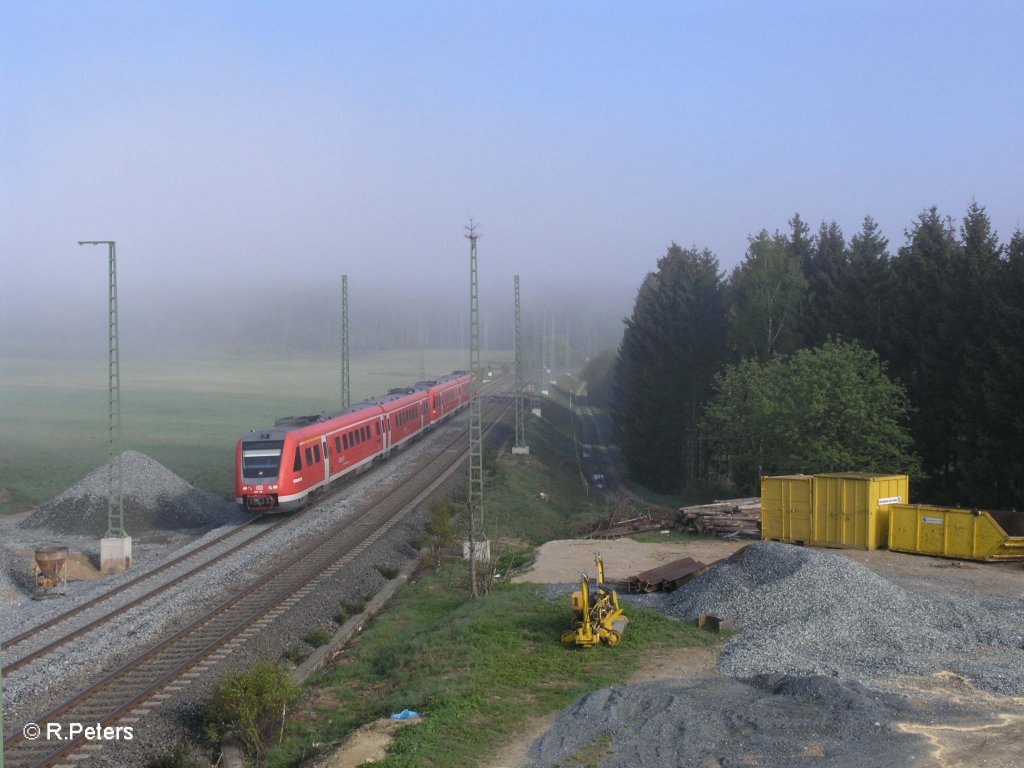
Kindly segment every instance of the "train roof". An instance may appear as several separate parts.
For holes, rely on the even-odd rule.
[[[242,439],[273,439],[273,437],[253,437],[253,435],[271,435],[282,438],[286,432],[330,420],[375,406],[382,406],[426,390],[430,387],[446,383],[459,377],[468,375],[468,371],[453,371],[452,373],[442,376],[435,380],[425,380],[416,382],[412,387],[391,388],[386,395],[371,398],[334,411],[302,416],[288,416],[277,419],[272,428],[254,429],[245,435]]]

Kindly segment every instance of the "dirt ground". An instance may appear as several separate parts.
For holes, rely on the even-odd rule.
[[[1017,713],[1024,709],[1024,701],[1001,700],[973,689],[968,682],[947,674],[926,678],[902,679],[895,685],[909,695],[938,693],[991,715],[987,724],[958,725],[939,722],[932,727],[907,724],[904,728],[927,738],[933,749],[931,760],[920,765],[938,768],[956,768],[979,765],[1002,766],[1018,765],[1020,743],[1024,743],[1024,719]],[[642,543],[629,539],[610,540],[554,540],[539,547],[533,567],[514,578],[514,582],[557,583],[576,582],[584,570],[595,577],[594,554],[600,551],[608,579],[622,579],[686,556],[708,563],[730,556],[748,542],[715,539]],[[881,551],[832,550],[862,564],[901,585],[931,591],[974,591],[1024,597],[1024,563],[971,563]],[[648,656],[626,684],[644,683],[667,679],[720,679],[717,662],[720,646],[669,650]],[[397,725],[381,720],[356,731],[332,756],[317,764],[317,768],[350,768],[382,759]],[[530,720],[515,740],[504,745],[484,768],[518,768],[528,763],[527,751],[534,742],[549,730],[558,713]]]
[[[1003,699],[975,690],[969,682],[952,675],[938,675],[926,678],[906,678],[896,685],[910,696],[938,694],[988,715],[988,723],[965,725],[938,723],[930,727],[908,724],[899,727],[927,738],[933,750],[929,764],[938,768],[956,768],[980,765],[1007,766],[1020,765],[1020,746],[1024,741],[1024,719],[1020,714],[1024,701]],[[608,541],[568,540],[548,542],[539,549],[535,566],[515,580],[555,584],[578,580],[580,570],[594,571],[594,552],[600,550],[608,578],[624,578],[684,556],[708,563],[729,556],[747,542],[708,540],[644,544],[628,539]],[[928,591],[970,591],[1024,597],[1024,563],[979,563],[949,560],[882,551],[831,550],[837,554],[851,558],[900,585]],[[673,650],[648,657],[627,684],[679,678],[718,678],[717,659],[721,647]],[[486,768],[518,768],[528,763],[527,752],[532,743],[547,731],[555,719],[555,715],[534,721],[513,743],[506,745]]]
[[[622,579],[684,557],[689,557],[702,562],[709,563],[728,557],[747,543],[712,539],[693,541],[667,541],[663,543],[640,543],[630,538],[610,540],[556,540],[545,543],[538,549],[535,563],[527,572],[515,577],[513,582],[562,583],[580,581],[580,571],[587,571],[589,576],[596,577],[595,552],[600,552],[604,564],[606,580]]]

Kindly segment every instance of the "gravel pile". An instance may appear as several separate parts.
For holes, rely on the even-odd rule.
[[[178,530],[219,526],[233,515],[234,505],[195,487],[150,457],[135,451],[125,451],[122,455],[122,483],[126,526],[131,534],[154,530]],[[104,464],[73,486],[44,504],[20,524],[23,528],[39,529],[46,528],[60,533],[101,535],[106,530],[108,511],[108,468]]]
[[[20,556],[7,547],[0,545],[0,602],[19,601],[33,594],[35,585],[34,569],[28,560]]]
[[[978,719],[945,704],[923,714],[900,697],[867,690],[855,683],[845,684],[823,677],[766,676],[748,681],[726,679],[674,680],[599,690],[583,696],[557,717],[551,730],[530,746],[528,768],[600,766],[604,768],[662,768],[666,766],[716,766],[738,768],[747,766],[802,767],[810,765],[837,768],[879,768],[914,764],[930,751],[924,737],[903,732],[895,722],[921,722],[922,718],[955,717],[968,724]]]
[[[691,621],[704,612],[734,619],[739,632],[725,646],[719,664],[723,673],[741,679],[767,673],[826,676],[862,682],[908,674],[921,675],[947,670],[970,678],[976,686],[997,694],[1024,696],[1024,600],[995,596],[927,595],[899,587],[849,558],[780,543],[760,542],[746,548],[683,588],[662,598],[661,611]]]

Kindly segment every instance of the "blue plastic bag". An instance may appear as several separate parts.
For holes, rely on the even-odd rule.
[[[395,720],[402,720],[421,717],[420,713],[408,709],[404,709],[404,710],[398,713],[390,715],[390,719]]]

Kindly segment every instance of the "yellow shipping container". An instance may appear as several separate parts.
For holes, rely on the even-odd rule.
[[[816,475],[813,479],[813,515],[811,543],[824,546],[855,548],[873,550],[887,545],[889,530],[889,510],[892,505],[909,502],[909,478],[905,475],[878,475],[867,473],[833,473]]]
[[[890,550],[963,559],[987,561],[1024,559],[1024,515],[1016,512],[995,512],[924,505],[897,504],[892,506],[888,545]]]
[[[766,540],[776,540],[797,543],[808,543],[813,540],[812,525],[812,476],[808,475],[764,476],[761,482],[761,506],[762,538]]]

